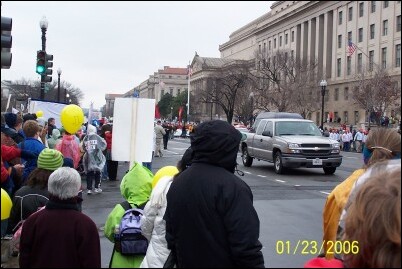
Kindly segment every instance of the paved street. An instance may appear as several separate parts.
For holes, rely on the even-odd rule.
[[[321,169],[293,169],[284,175],[277,175],[272,164],[260,161],[254,161],[253,166],[248,168],[244,167],[241,163],[240,152],[238,158],[238,168],[246,174],[242,178],[252,189],[254,197],[254,204],[260,219],[260,240],[263,245],[263,251],[266,267],[302,267],[305,261],[315,256],[319,250],[312,249],[312,245],[316,242],[320,245],[322,234],[322,210],[327,195],[335,186],[341,182],[356,169],[362,166],[361,155],[356,153],[341,153],[344,157],[342,166],[338,168],[334,175],[326,176]],[[108,215],[116,204],[123,201],[119,188],[121,180],[128,168],[128,163],[120,162],[118,172],[119,182],[102,181],[103,194],[89,196],[84,193],[83,212],[92,218],[98,227],[101,241],[102,255],[102,267],[107,269],[113,246],[103,235],[103,226]],[[154,158],[152,169],[154,173],[159,169],[167,165],[175,165],[190,144],[188,139],[177,138],[169,141],[168,150],[164,150],[164,158]],[[84,179],[83,186],[87,184]]]

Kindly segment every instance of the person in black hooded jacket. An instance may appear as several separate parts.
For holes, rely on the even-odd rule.
[[[166,238],[169,248],[174,253],[176,266],[181,267],[264,267],[264,259],[261,251],[262,245],[258,240],[260,222],[256,211],[253,205],[253,198],[251,190],[245,182],[235,175],[236,161],[239,144],[242,136],[235,128],[225,121],[214,120],[200,124],[190,138],[193,155],[191,166],[175,177],[167,194],[167,207],[164,218],[166,222]]]

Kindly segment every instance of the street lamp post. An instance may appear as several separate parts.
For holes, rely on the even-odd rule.
[[[173,120],[173,107],[171,107],[171,123]]]
[[[252,92],[250,92],[249,97],[251,109],[250,108],[251,114],[249,121],[250,119],[250,128],[253,124],[253,121],[254,117],[253,119],[254,115],[253,116],[254,108],[254,93]]]
[[[324,114],[324,99],[327,83],[327,81],[326,80],[322,80],[320,83],[321,89],[322,102],[321,109],[321,130],[324,130],[323,126]]]
[[[40,22],[40,26],[42,33],[42,51],[46,52],[46,33],[48,26],[48,22],[45,16],[43,16]],[[46,75],[47,74],[42,74],[41,77],[41,84],[40,95],[40,99],[44,100],[45,90],[45,84],[44,79]]]
[[[67,98],[69,98],[69,94],[66,92],[65,97],[65,103],[67,103]],[[64,90],[66,91],[66,89]]]
[[[62,71],[59,67],[57,71],[58,75],[58,88],[57,97],[57,101],[60,102],[60,78]]]

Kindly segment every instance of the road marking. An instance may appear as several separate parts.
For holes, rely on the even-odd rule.
[[[259,177],[265,178],[267,176],[261,175],[256,175]]]
[[[300,187],[302,185],[293,185],[296,187]]]
[[[329,192],[319,191],[322,193],[327,195],[331,194]]]
[[[356,157],[351,157],[343,156],[345,158],[356,159],[360,159],[362,158]]]
[[[185,150],[189,148],[172,148],[170,149],[181,150]]]
[[[283,183],[287,182],[286,181],[275,179],[275,181]]]
[[[251,172],[246,171],[242,171],[247,174],[251,174]]]
[[[163,150],[164,152],[168,152],[173,154],[176,155],[180,155],[180,153],[178,153],[171,151],[167,150]]]

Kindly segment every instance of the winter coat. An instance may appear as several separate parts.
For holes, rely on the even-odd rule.
[[[49,195],[47,188],[43,189],[38,186],[24,186],[17,190],[13,199],[13,206],[11,210],[9,222],[8,227],[8,233],[10,234],[20,221],[27,219],[30,215],[38,210],[38,208],[45,206],[48,201]]]
[[[165,129],[160,125],[157,124],[154,128],[154,131],[156,135],[156,139],[163,139],[163,137],[166,133]]]
[[[264,260],[261,250],[262,246],[258,239],[260,222],[256,211],[253,205],[253,197],[250,187],[242,180],[233,174],[235,170],[238,147],[242,134],[225,121],[214,120],[201,123],[196,129],[194,135],[190,137],[194,157],[191,166],[175,177],[167,194],[167,206],[164,218],[166,222],[166,238],[169,249],[175,249],[178,267],[197,267],[201,268],[212,267],[216,268],[225,267],[264,267]]]
[[[323,238],[324,242],[333,241],[331,242],[336,242],[337,238],[337,232],[341,214],[348,200],[350,192],[354,184],[359,177],[364,173],[365,169],[358,169],[351,174],[348,178],[334,188],[332,192],[328,195],[323,211]],[[326,244],[324,244],[324,250],[326,254],[326,258],[329,259],[334,258],[334,254],[326,253]]]
[[[53,129],[51,137],[46,141],[48,141],[48,145],[50,149],[54,149],[56,144],[60,141],[60,135],[61,135],[59,130],[56,128],[54,129]]]
[[[77,143],[75,139],[75,135],[63,135],[62,139],[56,144],[55,149],[61,152],[62,153],[64,158],[68,158],[72,160],[74,164],[74,168],[77,168],[80,160],[80,154],[79,143]]]
[[[51,197],[45,208],[31,215],[24,223],[21,235],[19,264],[21,268],[58,268],[62,267],[67,268],[101,268],[101,253],[99,233],[95,223],[87,216],[78,210],[77,199],[59,200]]]
[[[40,153],[45,147],[42,143],[35,138],[33,137],[29,137],[24,141],[17,145],[19,148],[30,151],[36,154],[37,154],[38,157]],[[37,158],[33,158],[35,159],[22,159],[26,162],[23,174],[23,184],[25,184],[26,180],[27,180],[29,175],[33,170],[37,168]]]
[[[148,201],[151,193],[153,174],[139,163],[134,163],[133,167],[130,170],[123,178],[120,186],[120,190],[124,200],[128,201],[132,207],[143,205]],[[111,259],[111,268],[138,268],[143,260],[144,255],[126,256],[121,255],[118,251],[113,251]],[[116,224],[120,224],[121,219],[125,211],[119,202],[114,208],[108,216],[105,224],[104,233],[109,240],[114,243],[114,229]]]
[[[103,152],[106,148],[106,141],[96,133],[96,129],[93,125],[88,125],[88,134],[84,137],[83,141],[83,145],[85,153],[83,157],[83,163],[85,172],[92,171],[102,171],[106,161],[106,159]]]
[[[166,234],[166,226],[163,217],[167,206],[166,195],[173,180],[173,177],[165,176],[160,179],[152,191],[150,199],[144,209],[144,215],[141,221],[142,234],[149,240],[149,245],[144,259],[140,267],[143,268],[163,268],[164,265],[169,255],[170,251],[167,247],[167,243],[165,238]]]

